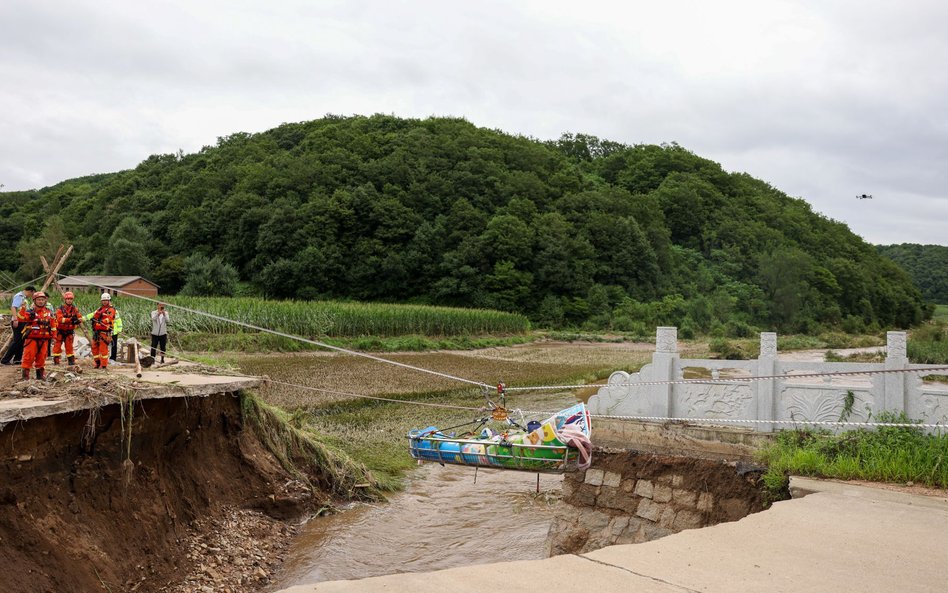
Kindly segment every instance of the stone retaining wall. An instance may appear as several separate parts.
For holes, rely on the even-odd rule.
[[[736,520],[767,507],[767,498],[759,479],[763,468],[748,464],[626,450],[595,450],[593,467],[587,470],[567,473],[563,483],[563,502],[550,528],[547,544],[548,555],[589,552],[609,545],[649,541],[675,532]]]

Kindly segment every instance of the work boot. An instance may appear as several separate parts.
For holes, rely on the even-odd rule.
[[[55,365],[59,365],[60,363],[60,357],[56,356],[54,357],[53,358],[53,364]]]
[[[75,357],[73,356],[69,356],[67,357],[68,365],[71,366],[75,366]]]
[[[30,377],[29,376],[29,369],[24,368],[20,370],[22,371],[22,379],[27,381]]]
[[[37,380],[44,380],[45,378],[45,369],[43,368],[39,368],[41,369],[36,369],[36,376]]]

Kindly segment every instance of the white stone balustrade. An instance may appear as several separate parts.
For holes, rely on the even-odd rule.
[[[607,415],[712,420],[717,419],[739,419],[757,421],[748,424],[720,423],[729,426],[743,426],[766,432],[790,426],[772,421],[876,421],[881,411],[903,412],[910,418],[928,424],[948,424],[948,385],[922,381],[925,372],[886,373],[829,377],[793,377],[802,374],[866,371],[922,370],[936,366],[908,363],[906,332],[888,332],[885,362],[880,363],[808,362],[778,355],[777,333],[762,332],[759,359],[748,360],[681,359],[677,345],[677,327],[658,327],[656,335],[656,348],[651,362],[636,373],[616,372],[588,403],[591,413]],[[700,383],[650,385],[646,383],[674,380],[683,378],[708,378]],[[735,383],[726,380],[741,377],[770,377],[752,381]]]

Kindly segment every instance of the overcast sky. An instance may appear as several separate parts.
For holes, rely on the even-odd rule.
[[[386,113],[404,117],[463,116],[476,125],[544,139],[579,131],[630,144],[675,142],[734,171],[744,171],[810,203],[816,211],[845,223],[871,243],[948,243],[948,2],[933,0],[905,2],[825,1],[802,2],[732,1],[430,1],[206,0],[137,2],[104,0],[4,0],[0,6],[0,181],[4,191],[43,187],[76,176],[131,168],[151,154],[198,150],[235,131],[259,132],[283,123],[316,119],[326,114]],[[856,194],[873,194],[873,200],[856,200]]]

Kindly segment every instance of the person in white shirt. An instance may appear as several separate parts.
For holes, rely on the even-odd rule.
[[[167,335],[169,316],[163,303],[159,303],[156,310],[151,312],[152,325],[151,336],[151,344],[150,353],[152,358],[156,358],[156,347],[160,357],[160,362],[164,363],[164,357],[167,350]]]
[[[20,308],[24,306],[30,307],[35,290],[35,286],[27,286],[23,291],[16,293],[11,304],[11,315],[12,341],[10,346],[0,361],[4,365],[20,365],[24,346],[23,328],[19,327],[18,314]]]

